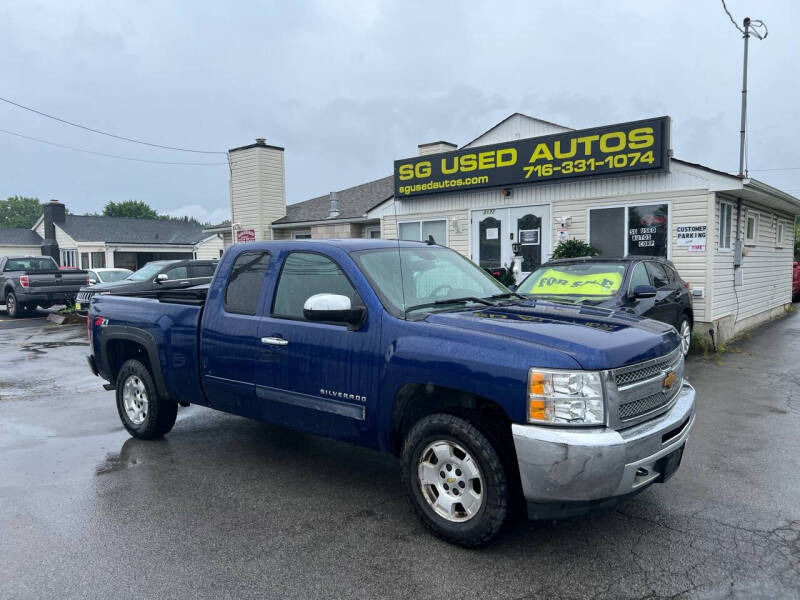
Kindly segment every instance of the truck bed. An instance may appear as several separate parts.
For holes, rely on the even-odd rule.
[[[93,298],[90,309],[90,320],[109,315],[108,323],[92,340],[94,354],[112,361],[115,353],[106,347],[106,340],[111,333],[128,333],[134,338],[142,335],[152,340],[152,347],[158,348],[158,356],[149,356],[150,362],[158,362],[158,373],[154,377],[161,377],[165,388],[175,400],[201,404],[207,404],[200,383],[198,351],[199,343],[199,328],[205,296],[207,289],[199,290],[186,289],[161,292],[166,298],[144,298],[140,296],[98,295]],[[107,369],[108,365],[98,365],[101,371]]]

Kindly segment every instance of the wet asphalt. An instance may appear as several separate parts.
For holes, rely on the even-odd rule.
[[[796,313],[760,329],[719,359],[692,357],[687,372],[698,393],[698,421],[677,474],[666,485],[656,485],[613,510],[561,522],[517,523],[491,546],[471,551],[445,544],[427,534],[413,516],[400,486],[398,465],[393,457],[194,406],[180,410],[176,427],[163,441],[143,442],[129,438],[119,422],[112,396],[87,369],[85,327],[39,323],[36,327],[0,328],[0,598],[577,598],[799,598],[800,589],[800,315]]]

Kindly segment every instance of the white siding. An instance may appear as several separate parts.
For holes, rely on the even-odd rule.
[[[224,250],[224,246],[222,238],[218,235],[213,236],[197,244],[196,249],[196,258],[205,260],[214,259],[219,259],[221,250]]]
[[[41,254],[41,246],[4,246],[0,245],[0,257],[6,256],[35,255],[37,256]]]
[[[76,241],[73,239],[56,224],[55,227],[56,240],[58,244],[60,249],[77,249],[78,245]],[[43,232],[41,235],[43,236]]]
[[[719,208],[721,197],[715,200],[715,214],[713,236],[713,250],[714,254],[713,275],[714,292],[712,314],[714,320],[731,316],[738,322],[758,314],[781,306],[791,301],[791,290],[793,251],[793,216],[779,213],[748,201],[742,201],[742,230],[739,236],[744,237],[745,215],[748,208],[760,213],[758,239],[755,244],[746,243],[742,264],[742,286],[734,286],[734,251],[719,250]],[[784,242],[781,248],[776,247],[777,228],[775,218],[783,220],[785,227]],[[736,199],[733,199],[731,246],[735,243],[737,228]]]
[[[569,128],[516,113],[503,121],[463,147],[467,148],[504,142],[518,139],[523,139],[564,132],[573,130]]]
[[[470,257],[470,240],[469,236],[470,226],[469,212],[465,210],[457,210],[438,213],[434,216],[428,213],[406,214],[399,217],[399,222],[421,220],[430,220],[434,218],[446,218],[448,222],[447,230],[448,240],[448,246],[468,258]],[[381,238],[386,239],[397,239],[396,217],[392,214],[384,217],[381,221]]]

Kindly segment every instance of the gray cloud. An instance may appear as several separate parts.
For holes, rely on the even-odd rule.
[[[0,6],[1,71],[0,95],[95,127],[161,143],[222,150],[251,142],[258,135],[286,148],[287,194],[290,203],[391,173],[393,159],[415,154],[417,143],[442,139],[464,144],[515,110],[577,128],[666,114],[673,116],[673,145],[677,156],[733,172],[737,166],[741,39],[716,2],[643,3],[638,1],[553,3],[405,2],[256,2],[235,4],[203,2],[117,2],[8,0]],[[143,199],[163,211],[215,218],[227,212],[227,168],[141,164],[79,154],[0,135],[0,197],[15,194],[62,198],[75,212],[100,210],[107,200]],[[748,8],[771,26],[768,40],[751,45],[750,161],[753,168],[800,166],[800,125],[794,117],[800,85],[793,75],[800,52],[800,7],[792,0],[758,3],[730,0],[727,5],[740,20]],[[196,156],[137,147],[69,128],[0,104],[0,128],[97,151],[160,160],[204,159]],[[800,171],[753,173],[766,181],[800,193]]]

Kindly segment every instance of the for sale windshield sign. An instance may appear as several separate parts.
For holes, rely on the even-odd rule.
[[[417,195],[524,184],[545,183],[578,178],[621,175],[668,170],[670,123],[668,116],[526,139],[395,161],[394,169],[395,195],[399,198]]]

